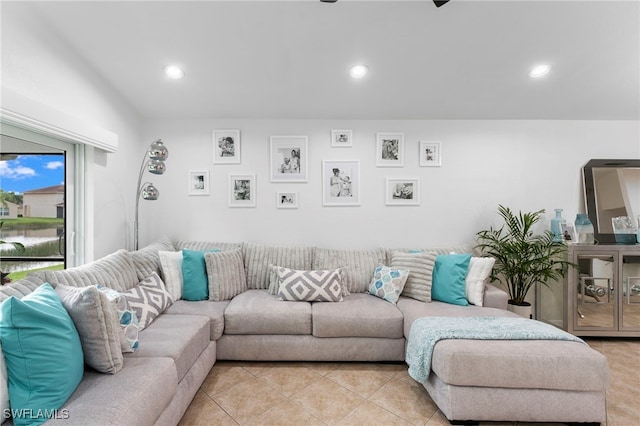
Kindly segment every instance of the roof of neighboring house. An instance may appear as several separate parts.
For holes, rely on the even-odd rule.
[[[5,206],[12,205],[17,207],[21,207],[18,204],[5,200],[1,202],[0,201],[0,205]]]
[[[64,193],[65,191],[65,186],[63,185],[56,185],[54,186],[53,186],[42,188],[32,190],[24,191],[23,194],[45,194]]]

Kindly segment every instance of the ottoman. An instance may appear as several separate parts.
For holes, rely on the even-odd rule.
[[[609,372],[606,358],[585,344],[577,342],[554,340],[442,340],[435,345],[429,378],[423,384],[433,400],[451,423],[482,421],[503,421],[589,423],[598,424],[606,421],[605,393],[609,383]]]

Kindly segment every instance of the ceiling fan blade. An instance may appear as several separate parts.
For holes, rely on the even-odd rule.
[[[440,7],[447,3],[450,0],[434,0],[436,7]]]

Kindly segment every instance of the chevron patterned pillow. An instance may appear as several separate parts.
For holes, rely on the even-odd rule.
[[[131,309],[136,313],[139,323],[139,331],[141,331],[152,323],[152,321],[174,302],[157,273],[154,272],[143,280],[135,287],[126,292],[121,293],[127,300]]]
[[[341,268],[330,270],[312,270],[308,271],[291,269],[282,267],[278,267],[277,271],[279,283],[279,287],[278,296],[280,300],[291,301],[298,301],[339,302],[343,300],[342,295],[342,283]]]

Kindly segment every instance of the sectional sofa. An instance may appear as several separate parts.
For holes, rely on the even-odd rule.
[[[78,385],[58,410],[45,414],[48,424],[100,424],[177,425],[216,360],[271,361],[350,361],[403,362],[413,322],[423,317],[516,317],[507,310],[507,294],[485,282],[487,269],[463,276],[463,294],[454,295],[453,304],[432,299],[432,277],[436,256],[470,252],[469,247],[352,250],[271,246],[266,244],[173,241],[164,238],[136,252],[120,250],[94,262],[64,271],[35,272],[25,279],[0,287],[0,303],[10,298],[27,300],[47,283],[55,290],[78,330],[86,365]],[[434,347],[429,378],[422,383],[449,421],[547,421],[599,423],[605,421],[605,393],[609,379],[606,358],[581,342],[544,340],[510,341],[456,339],[439,341]],[[137,312],[137,322],[127,320],[130,311]],[[9,423],[26,424],[23,418],[8,419]],[[309,290],[309,278],[320,287]],[[82,299],[90,302],[82,313]],[[401,291],[393,286],[404,279]],[[321,276],[309,275],[313,271],[324,271]],[[130,330],[137,327],[137,338]]]

